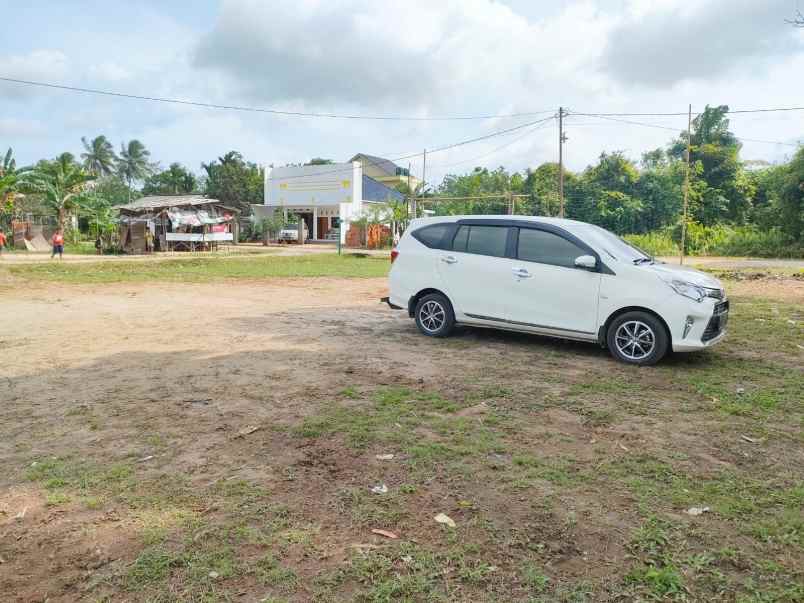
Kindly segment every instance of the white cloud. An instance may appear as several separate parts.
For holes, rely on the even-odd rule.
[[[738,70],[762,69],[772,61],[802,52],[804,36],[783,21],[791,5],[789,0],[712,0],[707,2],[665,1],[658,3],[634,2],[630,13],[626,13],[613,29],[601,62],[602,68],[624,83],[663,87],[688,79],[710,80],[728,77]]]
[[[40,120],[35,120],[11,118],[0,118],[0,137],[4,138],[19,137],[42,137],[47,131],[45,126]]]
[[[70,64],[64,52],[57,50],[38,49],[25,54],[20,54],[5,56],[0,56],[3,76],[18,79],[51,82],[63,82],[69,71]],[[36,92],[30,88],[16,84],[4,82],[0,82],[0,94],[9,98],[19,99],[33,96]]]
[[[559,79],[568,72],[584,73],[584,66],[602,50],[608,20],[587,3],[576,4],[545,22],[531,22],[501,4],[484,0],[451,0],[436,3],[418,0],[379,3],[363,0],[334,3],[315,0],[266,3],[255,0],[227,0],[213,30],[201,39],[195,57],[196,66],[220,73],[248,98],[264,102],[297,101],[309,106],[368,106],[425,113],[462,108],[516,106],[523,100],[533,104],[548,89],[555,90]],[[589,79],[577,78],[572,89],[589,89],[598,83],[591,73]]]
[[[689,102],[698,111],[707,103],[741,108],[800,105],[804,94],[802,32],[783,24],[789,10],[774,0],[764,3],[741,0],[631,0],[624,9],[625,0],[575,0],[547,5],[526,0],[392,0],[296,1],[225,0],[218,11],[181,22],[163,3],[151,2],[135,22],[128,22],[112,9],[77,32],[56,17],[43,17],[42,36],[56,51],[41,50],[42,41],[30,40],[31,49],[11,40],[8,53],[0,47],[0,73],[40,79],[137,94],[291,110],[382,115],[461,115],[556,111],[559,104],[574,111],[685,111]],[[7,103],[16,112],[2,117],[43,123],[48,137],[26,136],[20,124],[7,125],[3,143],[12,145],[25,163],[66,150],[80,151],[80,137],[104,133],[116,142],[139,137],[164,165],[177,160],[194,169],[233,148],[252,161],[280,164],[322,156],[343,161],[359,151],[394,158],[504,129],[533,118],[445,122],[344,121],[219,111],[31,88],[25,103]],[[552,124],[518,139],[519,133],[428,155],[428,180],[438,180],[445,172],[462,173],[478,165],[519,170],[557,159],[557,136]],[[686,117],[637,119],[672,127],[672,131],[591,119],[569,118],[565,158],[570,169],[582,169],[603,151],[621,149],[637,160],[643,151],[666,143],[686,126]],[[790,141],[804,136],[804,113],[734,117],[731,124],[738,137]],[[746,142],[744,157],[777,160],[792,148]],[[0,84],[0,99],[22,89]],[[414,170],[421,171],[421,160],[412,158]]]

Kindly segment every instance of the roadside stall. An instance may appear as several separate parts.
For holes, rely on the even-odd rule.
[[[215,199],[195,195],[191,196],[163,196],[145,197],[134,202],[120,207],[119,229],[121,248],[125,253],[149,253],[155,251],[207,251],[217,249],[220,243],[236,244],[239,232],[238,210],[223,205]]]

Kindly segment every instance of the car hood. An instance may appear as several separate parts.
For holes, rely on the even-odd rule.
[[[717,279],[706,273],[694,269],[681,266],[673,266],[662,263],[656,263],[652,264],[643,264],[638,267],[655,272],[659,277],[668,276],[689,282],[696,285],[708,288],[719,289],[723,288],[722,283]]]

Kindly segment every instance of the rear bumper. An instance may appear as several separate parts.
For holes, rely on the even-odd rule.
[[[391,309],[400,310],[398,309],[403,309],[403,307],[395,304],[391,301],[390,297],[384,297],[380,299],[381,304],[382,303],[386,303]]]

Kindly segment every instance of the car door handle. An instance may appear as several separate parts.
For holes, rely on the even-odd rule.
[[[514,275],[518,278],[531,278],[533,275],[529,273],[526,269],[522,268],[512,268],[512,271]]]
[[[451,256],[446,256],[441,258],[441,261],[447,264],[452,264],[457,263],[458,260],[455,257]]]

